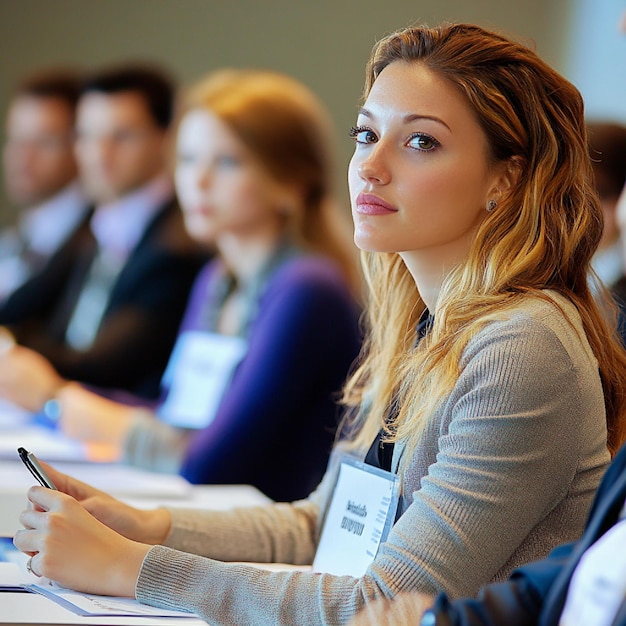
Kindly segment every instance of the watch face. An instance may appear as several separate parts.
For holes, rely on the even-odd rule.
[[[437,622],[436,616],[432,610],[427,610],[424,614],[420,623],[420,626],[436,626]]]

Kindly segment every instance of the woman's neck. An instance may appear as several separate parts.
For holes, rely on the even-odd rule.
[[[460,239],[436,247],[399,253],[414,280],[421,298],[431,314],[435,314],[437,304],[442,286],[447,276],[451,273],[453,269],[467,261],[471,244],[471,237],[468,235]]]
[[[228,234],[220,237],[217,243],[217,247],[224,263],[239,284],[244,285],[253,280],[263,268],[276,249],[284,234],[280,232],[273,232],[261,237],[241,237]]]
[[[411,255],[400,254],[407,268],[411,274],[415,283],[420,296],[426,307],[432,315],[435,313],[436,305],[444,278],[447,272],[445,267],[439,264],[421,263]]]
[[[431,314],[435,314],[438,299],[444,281],[452,269],[458,265],[458,263],[451,263],[431,258],[426,258],[411,254],[399,253],[403,260],[414,280],[418,291],[423,302]]]

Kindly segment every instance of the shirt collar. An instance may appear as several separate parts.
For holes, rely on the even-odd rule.
[[[610,287],[618,281],[624,274],[624,266],[622,244],[620,240],[606,248],[599,250],[594,254],[591,264],[596,273],[605,286]]]
[[[86,214],[88,210],[88,202],[77,182],[73,182],[44,202],[23,211],[20,215],[18,228],[21,238],[25,241],[28,248],[39,254],[47,256],[55,252],[77,226]]]
[[[113,202],[101,205],[97,207],[91,220],[90,226],[102,253],[110,253],[118,259],[125,259],[139,242],[149,223],[159,210],[173,195],[173,187],[170,177],[163,173],[138,189]]]

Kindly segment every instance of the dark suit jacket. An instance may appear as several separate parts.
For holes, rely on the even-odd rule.
[[[438,597],[432,610],[433,617],[427,613],[422,621],[423,625],[468,626],[557,626],[565,601],[571,577],[583,553],[600,537],[617,522],[626,498],[626,444],[616,456],[601,482],[591,510],[586,529],[580,541],[557,548],[544,560],[531,563],[515,571],[508,582],[486,586],[475,600],[459,600],[451,602],[443,594]],[[614,626],[626,626],[626,601],[623,601],[614,622]]]
[[[86,351],[73,350],[65,341],[65,334],[75,306],[95,255],[97,246],[88,224],[84,224],[52,258],[46,268],[16,291],[0,309],[0,323],[10,327],[19,343],[35,350],[47,358],[63,377],[99,387],[123,389],[144,397],[153,397],[157,395],[160,378],[168,359],[195,275],[209,256],[200,252],[185,231],[182,215],[173,199],[159,211],[150,223],[116,280],[94,342]]]
[[[618,330],[624,344],[626,347],[626,276],[623,276],[612,286],[610,290],[618,307]]]

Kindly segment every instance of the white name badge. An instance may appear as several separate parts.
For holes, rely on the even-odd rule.
[[[206,427],[213,421],[225,390],[231,379],[235,369],[245,355],[247,348],[246,342],[241,338],[200,331],[187,331],[178,338],[162,380],[162,386],[169,390],[165,401],[158,411],[159,417],[165,422],[178,427],[197,429]]]
[[[583,624],[598,626],[611,626],[618,610],[626,595],[626,519],[615,525],[608,531],[585,552],[575,570],[570,583],[564,609],[559,622],[559,626],[571,626]]]
[[[380,544],[385,540],[394,521],[399,498],[398,477],[394,474],[348,457],[342,460],[331,502],[327,512],[313,564],[313,572],[360,577],[375,558]]]

